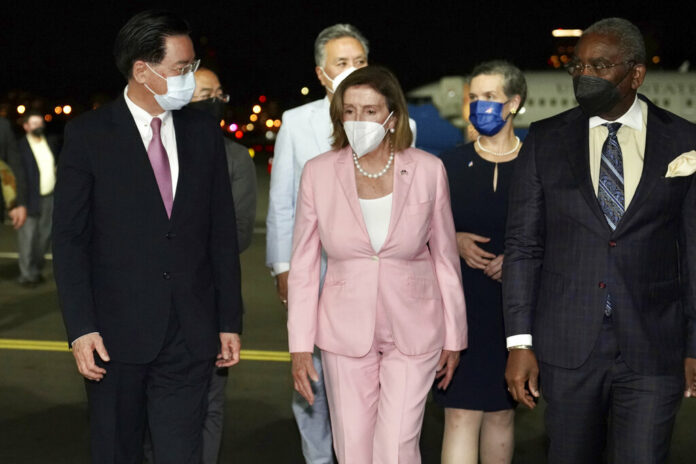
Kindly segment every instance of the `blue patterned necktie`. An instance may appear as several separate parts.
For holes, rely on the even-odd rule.
[[[615,230],[625,210],[624,185],[624,177],[622,153],[617,137],[617,133],[622,123],[607,123],[603,125],[608,128],[608,135],[602,147],[601,159],[599,176],[598,199],[602,210],[611,229]],[[613,305],[611,299],[611,294],[608,293],[605,310],[605,315],[610,316],[613,311]]]

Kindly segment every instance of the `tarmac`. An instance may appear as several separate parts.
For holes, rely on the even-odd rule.
[[[84,385],[67,345],[50,264],[46,273],[47,282],[29,290],[17,284],[16,235],[8,225],[0,225],[0,464],[72,464],[89,462],[87,409]],[[241,255],[245,308],[242,362],[231,369],[226,392],[225,417],[220,463],[303,463],[300,440],[291,410],[292,385],[287,350],[286,315],[276,296],[273,281],[265,265],[265,223],[269,179],[264,159],[257,159],[258,201],[256,229],[251,247]],[[543,399],[534,411],[517,408],[515,436],[516,442],[514,464],[544,463],[546,442],[543,423]],[[696,399],[682,402],[673,436],[670,463],[678,464],[695,463],[693,426],[696,422]],[[443,410],[428,400],[421,439],[423,463],[439,463],[443,423]]]

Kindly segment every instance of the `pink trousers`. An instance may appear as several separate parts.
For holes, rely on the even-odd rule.
[[[335,452],[340,464],[417,464],[421,463],[419,441],[427,396],[432,385],[441,350],[415,356],[404,355],[396,349],[391,333],[390,325],[384,313],[378,310],[374,342],[370,352],[361,358],[348,357],[322,350],[322,356],[326,389],[331,417],[332,430]]]

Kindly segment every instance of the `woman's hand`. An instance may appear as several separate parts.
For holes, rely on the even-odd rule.
[[[474,269],[485,269],[496,256],[495,254],[486,251],[477,246],[476,242],[483,243],[487,243],[491,240],[489,238],[466,232],[456,232],[457,246],[459,254],[465,261],[468,266]]]
[[[294,381],[294,387],[297,392],[307,400],[310,405],[313,405],[314,399],[314,394],[309,379],[315,382],[319,381],[319,378],[314,366],[312,358],[312,353],[308,352],[302,352],[298,353],[291,353],[292,367],[292,373]]]
[[[501,282],[502,280],[502,268],[504,256],[503,254],[500,254],[489,263],[484,270],[484,274],[494,280]]]
[[[455,370],[459,362],[460,356],[460,352],[456,351],[442,350],[441,356],[436,369],[435,379],[442,378],[440,382],[437,384],[437,388],[444,390],[448,387],[452,379]]]

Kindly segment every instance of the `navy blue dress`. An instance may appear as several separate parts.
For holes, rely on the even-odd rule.
[[[460,259],[467,311],[468,333],[468,348],[461,353],[460,363],[448,388],[443,391],[434,386],[433,395],[436,402],[444,407],[488,411],[495,411],[513,408],[516,404],[507,391],[504,375],[507,356],[502,309],[502,285],[484,274],[482,270],[470,268],[464,260]],[[477,154],[472,142],[441,154],[448,175],[455,228],[457,232],[468,232],[491,238],[490,242],[477,244],[483,249],[497,255],[503,253],[509,187],[515,160],[498,164],[497,189],[493,190],[495,163],[486,161]]]

